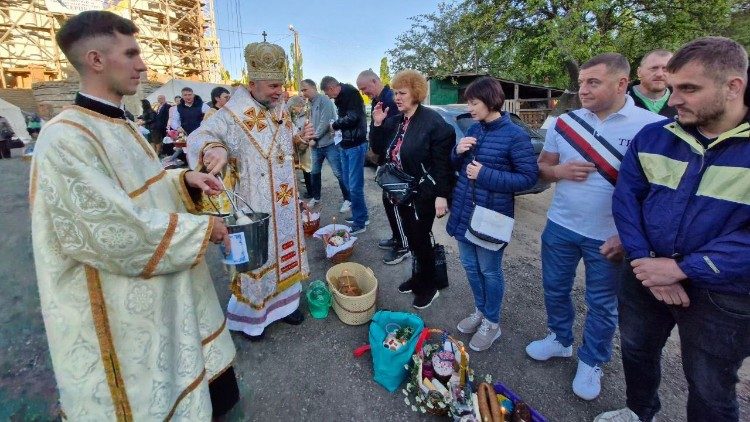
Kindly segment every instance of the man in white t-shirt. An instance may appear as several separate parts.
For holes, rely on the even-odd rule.
[[[553,357],[572,357],[574,309],[571,293],[578,264],[582,258],[585,266],[587,311],[582,344],[578,350],[578,369],[572,384],[573,392],[583,399],[592,400],[598,396],[601,388],[602,365],[610,360],[614,333],[617,325],[617,293],[619,285],[619,270],[623,252],[613,219],[611,207],[614,187],[620,163],[632,138],[644,125],[664,119],[659,115],[637,107],[626,93],[630,66],[621,54],[607,53],[592,58],[580,68],[578,92],[583,108],[559,116],[548,130],[544,147],[539,159],[540,177],[545,180],[557,182],[554,197],[548,213],[548,221],[542,236],[542,269],[549,334],[546,338],[532,342],[526,348],[527,354],[534,359],[543,361]]]

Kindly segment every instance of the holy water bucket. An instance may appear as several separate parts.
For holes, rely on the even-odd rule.
[[[221,210],[215,204],[210,197],[206,197],[223,219],[228,230],[230,241],[230,250],[228,255],[222,244],[221,247],[224,257],[223,263],[234,265],[237,272],[245,272],[255,270],[261,267],[268,259],[269,220],[271,216],[267,213],[255,212],[246,200],[224,186],[222,179],[218,178],[234,212],[234,215],[221,214]],[[237,225],[238,215],[240,219],[247,217],[251,222]],[[242,209],[236,200],[240,201],[246,206]]]
[[[254,270],[260,268],[268,259],[268,244],[269,222],[270,216],[268,213],[248,212],[244,214],[251,219],[251,223],[240,225],[236,224],[236,220],[235,216],[226,216],[224,218],[229,234],[231,245],[230,256],[226,256],[224,262],[228,264],[234,265],[238,272],[245,272]]]

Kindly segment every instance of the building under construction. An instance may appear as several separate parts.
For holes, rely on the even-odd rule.
[[[210,82],[220,82],[222,69],[219,46],[216,30],[213,0],[0,0],[0,83],[2,88],[31,88],[31,84],[36,82],[65,79],[70,71],[70,67],[54,40],[54,35],[67,18],[84,10],[108,10],[130,19],[139,27],[140,32],[137,36],[142,52],[142,56],[148,67],[148,79],[162,82],[172,78],[189,79]]]

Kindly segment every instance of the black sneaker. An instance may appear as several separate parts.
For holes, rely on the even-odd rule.
[[[393,249],[397,246],[397,242],[395,238],[391,237],[393,238],[387,239],[383,239],[379,241],[378,246],[380,249],[389,250]]]
[[[434,293],[421,294],[415,295],[412,306],[417,309],[424,309],[430,306],[434,300],[439,296],[439,290],[435,290]]]
[[[305,319],[303,313],[298,309],[294,311],[294,312],[287,316],[282,319],[282,321],[288,324],[293,325],[300,325],[304,320]]]
[[[400,293],[407,294],[412,292],[412,278],[409,278],[408,280],[402,283],[398,286],[398,290]]]
[[[407,248],[399,249],[393,248],[383,257],[383,262],[388,265],[395,265],[401,262],[408,257],[412,256],[410,252]]]
[[[240,335],[246,339],[252,342],[257,342],[262,341],[265,337],[265,331],[258,335],[250,335],[240,331]]]

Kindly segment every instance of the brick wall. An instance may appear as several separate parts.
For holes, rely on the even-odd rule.
[[[10,103],[19,107],[22,111],[30,113],[37,112],[37,104],[31,89],[0,89],[0,98]]]
[[[60,112],[64,106],[71,104],[75,100],[75,95],[79,88],[79,84],[78,80],[73,79],[69,80],[63,81],[39,82],[32,85],[33,96],[36,101],[39,114],[44,119],[49,119]],[[141,83],[139,89],[139,93],[133,96],[125,97],[126,108],[135,115],[140,114],[140,107],[139,100],[147,96],[158,88],[163,84],[156,82],[146,81]]]

